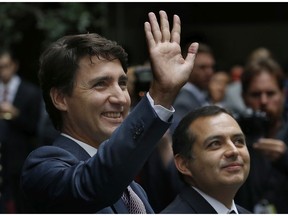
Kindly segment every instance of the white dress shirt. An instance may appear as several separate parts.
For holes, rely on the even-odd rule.
[[[232,205],[231,209],[229,209],[223,204],[217,200],[208,195],[200,190],[194,187],[193,188],[201,195],[202,195],[205,200],[215,209],[218,214],[228,214],[232,211],[234,210],[237,215],[238,213],[238,211],[235,204],[234,200],[232,200]]]

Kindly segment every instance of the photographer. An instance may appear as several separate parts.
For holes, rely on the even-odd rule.
[[[242,95],[246,106],[252,109],[250,116],[242,117],[238,119],[241,126],[247,138],[247,143],[251,159],[251,168],[250,174],[246,182],[239,191],[236,197],[236,202],[255,213],[288,213],[288,160],[287,145],[288,141],[287,132],[287,122],[284,116],[284,103],[285,99],[284,90],[284,75],[279,65],[271,58],[267,59],[260,59],[250,62],[242,76]]]

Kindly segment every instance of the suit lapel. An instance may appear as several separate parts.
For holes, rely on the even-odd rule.
[[[185,201],[186,201],[191,208],[197,213],[207,214],[211,213],[213,214],[217,213],[213,207],[196,191],[191,187],[185,187],[181,193],[180,192],[180,197]]]

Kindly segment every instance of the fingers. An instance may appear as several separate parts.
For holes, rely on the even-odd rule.
[[[170,34],[170,30],[169,21],[167,15],[165,11],[159,11],[160,19],[160,27],[156,16],[153,12],[148,13],[149,22],[145,22],[145,30],[146,38],[150,46],[151,45],[155,45],[156,43],[165,42],[165,41],[170,42],[175,42],[179,44],[180,44],[181,23],[180,20],[179,16],[175,15],[174,14],[173,21],[173,28]],[[153,39],[154,41],[151,40]]]
[[[162,39],[162,33],[161,33],[159,25],[155,14],[151,12],[148,15],[150,23],[151,28],[151,32],[154,38],[154,41],[157,43],[161,41]]]
[[[160,21],[162,36],[162,40],[161,40],[162,42],[169,41],[170,41],[170,30],[169,23],[167,15],[165,11],[161,11],[159,12],[160,16]]]
[[[144,25],[144,29],[147,43],[148,47],[152,48],[153,47],[156,45],[155,42],[153,35],[151,31],[151,26],[149,22],[145,22]]]
[[[171,32],[171,42],[175,42],[179,44],[180,44],[180,40],[181,28],[181,24],[179,16],[175,15],[174,14],[173,21],[173,28]]]

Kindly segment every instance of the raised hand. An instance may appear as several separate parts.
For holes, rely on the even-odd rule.
[[[194,65],[194,61],[198,47],[198,43],[192,43],[188,50],[188,54],[185,59],[182,57],[180,43],[181,26],[180,19],[177,15],[174,15],[173,20],[173,27],[170,33],[170,30],[168,18],[165,11],[160,11],[160,26],[155,15],[152,11],[148,14],[149,18],[149,22],[145,22],[144,26],[147,43],[154,78],[149,92],[154,100],[155,104],[160,104],[170,109],[170,107],[182,86],[187,82]]]
[[[261,152],[265,156],[269,159],[273,161],[277,160],[283,156],[287,150],[287,146],[286,145],[283,141],[278,139],[264,138],[260,138],[257,142],[253,144],[253,148]]]

